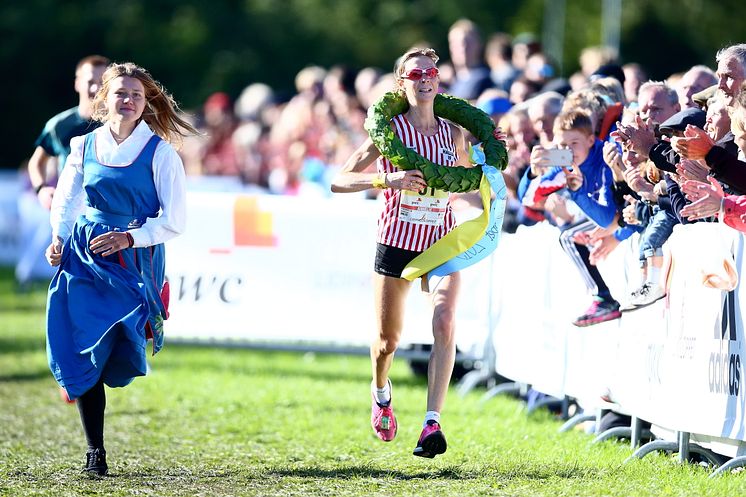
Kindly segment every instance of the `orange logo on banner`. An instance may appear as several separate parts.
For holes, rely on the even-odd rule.
[[[277,241],[275,236],[272,233],[272,216],[270,212],[262,212],[257,204],[256,198],[252,197],[238,197],[235,202],[233,215],[234,217],[234,242],[236,246],[275,246]]]

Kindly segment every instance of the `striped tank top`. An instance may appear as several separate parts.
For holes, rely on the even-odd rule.
[[[448,192],[428,188],[425,192],[413,192],[388,188],[383,191],[385,203],[378,224],[377,242],[381,244],[412,251],[422,252],[428,248],[454,228],[456,224],[451,208]],[[392,118],[393,129],[406,147],[413,149],[432,162],[444,166],[453,166],[457,158],[457,152],[453,141],[449,124],[438,117],[438,132],[430,137],[422,134],[401,114]],[[378,173],[390,173],[399,170],[387,159],[381,156],[377,162]]]

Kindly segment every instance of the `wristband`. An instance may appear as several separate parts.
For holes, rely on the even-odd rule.
[[[134,240],[132,236],[129,232],[125,232],[128,242],[128,248],[129,248],[133,247],[134,243]]]
[[[373,188],[379,189],[383,189],[387,188],[386,179],[386,173],[381,173],[377,175],[377,177],[372,180],[372,184]]]
[[[34,186],[34,190],[37,195],[39,194],[40,190],[46,186],[43,182],[42,184],[39,185],[35,187]]]

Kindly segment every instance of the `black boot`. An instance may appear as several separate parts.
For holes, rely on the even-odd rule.
[[[106,462],[106,451],[102,448],[97,448],[88,451],[86,454],[86,465],[83,471],[91,475],[104,476],[108,473],[108,466]]]

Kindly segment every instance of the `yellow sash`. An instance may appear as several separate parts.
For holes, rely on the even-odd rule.
[[[483,237],[489,224],[491,187],[486,175],[482,175],[479,191],[484,211],[477,217],[459,225],[410,262],[402,272],[402,278],[412,281],[455,257],[470,248]]]

